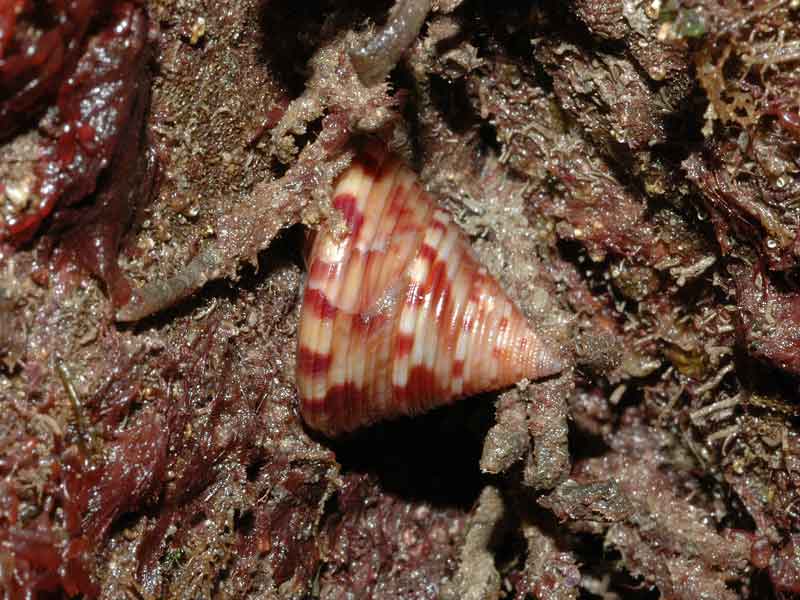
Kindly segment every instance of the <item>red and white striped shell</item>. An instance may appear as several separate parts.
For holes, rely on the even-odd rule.
[[[414,173],[395,157],[373,146],[339,177],[333,195],[333,207],[340,212],[350,231],[340,237],[324,229],[317,233],[308,260],[309,270],[299,325],[296,375],[302,416],[309,426],[331,436],[387,418],[419,413],[466,396],[507,387],[524,378],[534,379],[560,372],[562,365],[556,354],[549,350],[492,276],[479,264],[463,232],[420,186]]]

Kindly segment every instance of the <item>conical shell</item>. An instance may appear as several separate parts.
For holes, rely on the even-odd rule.
[[[507,387],[524,378],[534,379],[557,373],[562,367],[558,357],[544,344],[494,278],[478,263],[463,232],[420,186],[414,173],[396,158],[373,146],[342,174],[335,185],[333,205],[348,226],[338,235],[324,228],[316,235],[308,259],[309,270],[299,325],[296,375],[302,416],[309,426],[330,436],[387,418],[419,413],[466,396]]]

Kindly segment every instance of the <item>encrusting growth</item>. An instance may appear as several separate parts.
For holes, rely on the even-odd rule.
[[[341,237],[326,229],[319,231],[312,245],[298,334],[297,381],[303,418],[309,426],[330,436],[349,431],[382,419],[415,414],[466,396],[509,386],[524,378],[537,379],[562,370],[560,358],[544,344],[517,307],[475,257],[463,232],[421,187],[414,172],[380,146],[371,146],[338,179],[333,194],[333,207],[340,212],[349,230]]]

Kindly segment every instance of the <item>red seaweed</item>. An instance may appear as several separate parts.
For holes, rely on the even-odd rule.
[[[769,569],[769,574],[773,584],[778,592],[790,594],[796,594],[800,593],[800,559],[798,559],[798,551],[800,551],[800,536],[796,534],[790,536],[787,544],[777,553],[772,558]]]
[[[0,568],[0,580],[9,591],[10,598],[27,598],[39,592],[56,592],[63,590],[69,597],[82,594],[90,599],[99,593],[91,578],[88,558],[103,539],[111,523],[126,511],[144,505],[151,493],[158,490],[164,475],[167,453],[162,419],[154,413],[146,413],[138,426],[129,428],[107,446],[106,459],[87,455],[75,446],[68,447],[60,456],[48,486],[62,509],[66,536],[58,532],[55,522],[58,518],[54,510],[43,511],[35,521],[23,524],[9,518],[7,529],[0,519],[0,557],[5,550],[13,553],[13,561],[6,574]]]
[[[733,265],[729,268],[734,277],[739,315],[739,333],[748,352],[755,357],[769,362],[793,374],[800,374],[800,293],[779,289],[769,278],[765,270],[738,265]]]
[[[52,98],[64,76],[73,68],[83,48],[83,42],[93,18],[104,3],[97,0],[74,0],[70,1],[42,0],[35,2],[28,0],[9,0],[0,7],[0,140],[8,138],[18,131],[43,109]]]
[[[132,2],[117,2],[106,11],[96,10],[90,2],[72,3],[66,10],[72,17],[88,20],[90,16],[101,23],[101,30],[91,37],[66,78],[62,78],[55,97],[56,115],[45,117],[40,126],[44,141],[41,155],[36,167],[36,201],[21,212],[0,216],[0,237],[18,243],[31,239],[45,218],[54,213],[54,231],[64,231],[64,257],[71,259],[105,282],[115,304],[127,302],[131,290],[117,268],[116,258],[120,242],[142,198],[147,199],[152,181],[154,161],[147,151],[147,139],[143,124],[149,102],[148,38],[150,34],[148,20],[143,8]],[[87,206],[77,205],[93,194],[95,200]],[[80,47],[78,39],[69,48]]]

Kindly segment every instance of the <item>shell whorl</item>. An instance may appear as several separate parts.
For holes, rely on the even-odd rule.
[[[536,379],[559,372],[563,368],[557,355],[547,348],[512,301],[476,259],[463,232],[421,187],[415,174],[397,158],[375,147],[362,154],[338,179],[333,194],[333,207],[339,211],[349,230],[339,236],[324,228],[316,234],[308,259],[309,271],[299,325],[296,375],[302,416],[308,425],[330,436],[349,431],[382,419],[419,413],[462,397],[509,386],[524,378]]]

